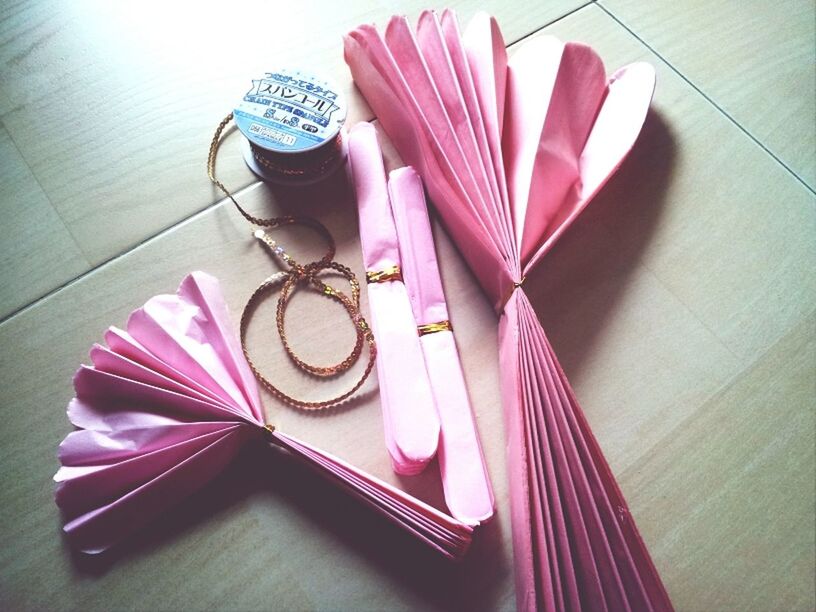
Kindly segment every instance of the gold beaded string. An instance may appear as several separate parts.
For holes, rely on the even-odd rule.
[[[346,306],[345,297],[315,276],[307,274],[307,270],[297,269],[295,273],[285,272],[293,281],[289,284],[283,283],[276,310],[276,325],[285,351],[292,361],[302,370],[319,377],[331,377],[348,370],[360,356],[365,338],[363,334],[357,332],[355,344],[350,354],[337,365],[325,367],[314,366],[305,362],[296,355],[289,345],[285,330],[285,314],[288,303],[298,282],[309,282],[317,291]],[[332,261],[325,268],[321,266],[315,270],[334,270],[347,279],[351,288],[351,305],[356,314],[351,315],[356,327],[359,326],[361,318],[359,311],[360,285],[352,271],[342,264]],[[262,230],[256,230],[255,237],[262,241],[276,255],[288,263],[291,259],[282,247]],[[367,325],[363,329],[367,331]]]
[[[231,112],[218,126],[211,142],[207,162],[208,177],[231,201],[243,217],[256,226],[274,228],[289,225],[303,225],[316,231],[327,243],[327,252],[320,260],[303,265],[294,260],[283,247],[274,240],[262,229],[256,229],[254,235],[289,268],[271,276],[258,286],[248,300],[243,310],[240,322],[240,337],[243,352],[251,369],[262,385],[281,401],[298,408],[309,410],[319,410],[338,405],[356,393],[371,373],[376,357],[376,346],[373,335],[359,308],[360,284],[351,269],[333,260],[336,250],[333,238],[323,224],[313,218],[304,216],[284,216],[265,219],[254,216],[244,209],[225,186],[215,175],[215,163],[223,132],[233,117]],[[364,345],[368,345],[369,358],[362,375],[349,390],[331,399],[311,402],[292,397],[283,392],[261,373],[251,358],[246,343],[246,335],[252,315],[262,300],[277,287],[280,291],[276,311],[276,326],[285,351],[298,368],[314,376],[323,377],[336,376],[350,369],[359,358]],[[337,365],[324,367],[308,364],[296,355],[289,344],[285,330],[285,315],[291,296],[302,286],[307,286],[342,305],[355,327],[356,341],[351,353]],[[322,281],[319,276],[331,271],[338,273],[348,281],[351,289],[351,297]]]

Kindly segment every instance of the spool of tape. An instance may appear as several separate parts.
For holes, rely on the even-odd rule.
[[[233,112],[237,127],[244,136],[243,151],[245,162],[255,174],[266,180],[284,184],[309,184],[327,177],[344,164],[346,156],[345,144],[341,131],[346,118],[347,108],[344,97],[336,86],[312,74],[299,70],[281,69],[252,80],[251,86]]]

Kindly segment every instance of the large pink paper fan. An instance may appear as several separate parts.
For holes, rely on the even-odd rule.
[[[654,68],[642,62],[625,66],[608,77],[600,58],[590,47],[545,36],[532,37],[509,59],[498,25],[489,15],[477,13],[462,34],[453,11],[422,12],[415,28],[403,17],[390,18],[383,32],[370,25],[359,26],[345,37],[345,57],[356,83],[403,160],[417,169],[448,231],[499,314],[499,363],[506,428],[517,602],[521,610],[671,610],[669,598],[600,449],[524,291],[524,279],[593,198],[631,150],[646,117],[655,84]]]

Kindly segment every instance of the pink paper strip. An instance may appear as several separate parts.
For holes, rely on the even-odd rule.
[[[447,330],[420,336],[420,341],[441,425],[439,460],[446,503],[453,516],[466,523],[475,525],[493,516],[494,498],[453,334]],[[436,257],[429,218],[420,179],[412,168],[406,166],[390,173],[388,187],[399,239],[404,278],[417,326],[447,321],[449,317]]]
[[[387,447],[396,472],[403,474],[417,474],[436,453],[439,439],[439,421],[416,329],[416,325],[405,286],[399,279],[367,285],[372,327],[378,347],[377,368]],[[363,123],[353,127],[349,137],[349,162],[357,195],[361,243],[366,270],[370,272],[386,271],[401,264],[396,231],[389,201],[381,153],[373,126]]]

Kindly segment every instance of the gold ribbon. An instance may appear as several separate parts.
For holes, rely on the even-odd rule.
[[[453,331],[449,320],[441,321],[417,326],[419,336],[444,331]]]
[[[403,279],[401,270],[399,266],[395,265],[380,271],[366,271],[366,278],[368,283],[379,283],[391,281],[402,281]]]
[[[211,142],[207,160],[208,177],[231,201],[246,220],[260,228],[277,228],[292,225],[302,225],[311,228],[326,241],[327,251],[320,260],[303,265],[295,261],[286,250],[262,229],[257,229],[253,234],[289,267],[269,277],[252,293],[243,310],[239,327],[242,350],[248,364],[260,383],[278,399],[290,405],[306,410],[316,410],[334,407],[344,402],[360,389],[373,369],[376,357],[376,343],[370,328],[360,312],[360,286],[356,276],[349,268],[335,261],[336,247],[333,237],[322,223],[310,217],[300,216],[286,216],[270,218],[255,217],[242,207],[230,191],[215,175],[216,159],[224,131],[233,118],[232,112],[218,124]],[[331,399],[316,401],[305,401],[287,395],[262,374],[252,360],[246,342],[247,329],[253,313],[270,292],[279,287],[280,291],[276,311],[276,325],[285,352],[299,369],[317,377],[331,377],[347,371],[357,362],[364,346],[368,345],[368,361],[359,379],[348,391]],[[284,329],[284,317],[292,294],[307,285],[343,305],[355,330],[356,340],[351,352],[341,363],[330,366],[317,366],[307,363],[295,354],[290,345]],[[351,287],[351,294],[347,295],[322,281],[318,276],[331,270],[346,279]],[[274,441],[274,426],[267,424],[263,429],[268,438]]]

